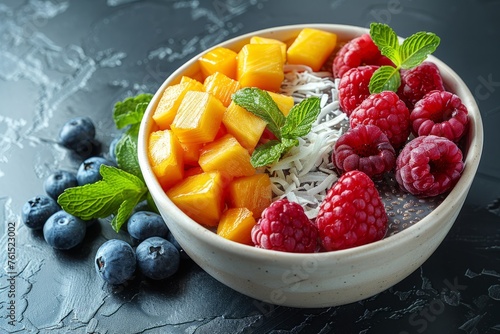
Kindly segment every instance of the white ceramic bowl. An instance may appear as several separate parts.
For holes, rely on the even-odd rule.
[[[340,251],[309,254],[296,254],[260,249],[226,240],[192,220],[173,204],[165,194],[152,171],[147,155],[147,137],[155,127],[152,115],[164,89],[171,84],[177,83],[182,75],[192,74],[199,70],[197,63],[200,54],[192,58],[168,77],[155,94],[146,112],[140,128],[138,155],[143,176],[155,202],[172,233],[189,256],[205,271],[224,284],[244,294],[265,302],[294,307],[326,307],[346,304],[367,298],[385,290],[402,280],[418,268],[436,249],[449,231],[460,211],[477,170],[483,145],[483,129],[478,107],[470,91],[453,70],[435,57],[429,57],[439,68],[447,87],[459,96],[468,109],[470,118],[470,129],[468,136],[464,171],[458,183],[438,207],[416,224],[384,239],[367,245]],[[309,24],[284,26],[252,32],[219,44],[237,51],[255,35],[284,40],[294,38],[302,28],[309,27],[336,33],[339,41],[346,41],[369,31],[365,28],[330,24]]]

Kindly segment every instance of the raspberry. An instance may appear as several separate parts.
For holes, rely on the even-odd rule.
[[[395,176],[397,181],[401,188],[414,195],[422,197],[426,197],[435,196],[446,192],[452,188],[456,183],[460,176],[464,166],[462,159],[462,153],[455,143],[446,138],[432,135],[417,137],[408,143],[401,151],[397,159]]]
[[[369,34],[364,34],[353,39],[345,44],[338,52],[335,57],[333,63],[333,73],[336,78],[341,78],[349,69],[365,65],[388,65],[395,66],[387,57],[382,56],[378,48],[372,40]]]
[[[379,66],[370,65],[362,66],[350,69],[343,75],[339,83],[338,90],[339,101],[343,112],[349,116],[356,107],[365,99],[370,95],[369,88],[369,83],[373,73],[374,73]]]
[[[433,135],[445,137],[456,143],[466,133],[468,122],[468,110],[457,95],[444,91],[432,91],[427,94],[419,101],[418,101],[410,115],[410,119],[412,131],[416,136],[429,135]]]
[[[342,173],[353,170],[359,170],[365,173],[373,179],[378,179],[386,172],[392,170],[395,165],[396,159],[395,151],[385,134],[376,125],[368,125],[361,124],[349,130],[339,137],[335,145],[333,156],[333,161],[338,170]]]
[[[316,227],[309,219],[306,215],[302,206],[294,202],[290,202],[286,199],[282,199],[274,202],[264,210],[261,217],[256,225],[252,228],[252,240],[256,247],[281,251],[299,253],[307,253],[316,251],[318,231]]]
[[[326,197],[321,204],[320,208],[316,221],[323,248],[328,251],[344,249],[362,245],[381,239],[386,235],[388,218],[383,203],[377,190],[372,180],[364,173],[360,171],[351,171],[342,175],[334,185],[328,192]]]
[[[433,90],[445,90],[441,76],[438,68],[434,63],[426,61],[414,68],[409,70],[401,70],[401,84],[398,90],[398,94],[402,100],[406,103],[407,107],[412,110],[416,102],[420,100],[424,95]]]
[[[387,136],[391,144],[396,150],[401,147],[407,140],[410,133],[410,118],[409,111],[404,102],[400,100],[397,94],[391,91],[385,91],[371,95],[360,104],[350,115],[350,125],[352,129],[359,124],[370,124],[377,125]]]

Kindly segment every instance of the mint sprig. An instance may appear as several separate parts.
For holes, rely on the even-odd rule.
[[[89,220],[97,218],[104,218],[114,214],[111,224],[114,230],[118,232],[123,224],[127,221],[133,210],[136,205],[147,197],[148,189],[141,179],[116,167],[101,165],[100,172],[103,179],[94,183],[66,189],[58,198],[58,203],[63,210],[84,220]]]
[[[378,93],[385,90],[397,91],[400,85],[401,80],[400,75],[400,69],[410,69],[416,67],[426,59],[428,55],[435,51],[440,42],[440,38],[432,32],[418,32],[407,38],[400,44],[396,34],[392,28],[385,24],[379,23],[371,23],[370,28],[370,35],[373,41],[377,46],[382,54],[388,58],[394,63],[395,67],[389,66],[382,66],[374,72],[370,81],[369,86],[370,93]]]
[[[152,98],[152,94],[141,94],[116,103],[113,112],[113,119],[117,129],[125,129],[115,149],[118,168],[102,164],[99,171],[103,179],[95,183],[66,189],[58,198],[58,202],[62,209],[84,220],[113,216],[111,223],[114,230],[118,232],[128,219],[139,202],[146,200],[151,209],[157,210],[146,185],[145,185],[138,161],[137,152],[137,145],[139,128],[146,109]]]
[[[309,97],[303,100],[298,104],[294,105],[287,116],[285,117],[269,94],[265,91],[258,88],[244,88],[237,91],[232,97],[233,101],[238,105],[266,121],[268,129],[275,135],[277,139],[268,142],[257,147],[252,154],[251,159],[251,163],[256,168],[265,166],[273,163],[277,161],[287,152],[293,147],[299,144],[298,138],[307,135],[311,130],[312,125],[319,115],[320,109],[320,99],[316,97]]]

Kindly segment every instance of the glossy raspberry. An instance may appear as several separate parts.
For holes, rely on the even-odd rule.
[[[318,228],[321,242],[324,249],[328,251],[344,249],[367,244],[383,238],[386,234],[388,218],[383,203],[377,190],[373,182],[365,173],[358,171],[351,171],[342,175],[334,185],[328,192],[326,197],[321,204],[320,208],[316,221]]]
[[[392,145],[396,150],[401,147],[407,140],[410,133],[410,118],[409,111],[404,102],[400,100],[397,94],[391,91],[384,91],[380,93],[372,94],[359,105],[349,116],[351,129],[360,124],[372,124],[378,126],[387,136]]]
[[[339,100],[342,111],[349,116],[356,107],[365,99],[370,95],[369,88],[369,83],[372,76],[378,67],[374,65],[368,65],[366,66],[361,66],[348,70],[342,77],[339,83],[338,90]]]
[[[396,154],[386,135],[376,125],[368,125],[361,124],[349,130],[338,138],[334,148],[333,157],[333,161],[337,169],[342,173],[353,170],[359,170],[363,172],[373,179],[379,179],[384,173],[393,169],[396,161]]]
[[[435,196],[446,192],[454,186],[460,177],[464,166],[462,159],[462,152],[455,143],[446,138],[432,135],[417,137],[408,143],[401,151],[397,159],[395,176],[397,181],[401,188],[414,195],[425,197]]]
[[[416,102],[420,100],[424,95],[433,90],[445,90],[441,76],[438,68],[433,62],[426,61],[416,67],[409,70],[401,70],[401,84],[398,90],[398,94],[402,100],[406,103],[407,107],[412,110]]]
[[[389,65],[393,66],[393,64],[387,57],[382,56],[378,48],[372,40],[369,34],[365,34],[353,39],[345,44],[337,53],[333,62],[333,73],[336,78],[341,78],[349,69],[365,65]]]
[[[468,111],[466,107],[458,96],[452,93],[445,91],[432,91],[426,95],[419,101],[418,101],[410,115],[410,119],[412,130],[415,136],[430,135],[442,136],[456,142],[465,134],[468,126]]]
[[[261,218],[252,230],[252,240],[257,247],[261,248],[289,252],[302,253],[315,252],[317,245],[317,236],[318,234],[316,226],[312,223],[306,215],[302,206],[294,202],[290,202],[286,199],[282,199],[274,202],[267,208],[263,212]]]

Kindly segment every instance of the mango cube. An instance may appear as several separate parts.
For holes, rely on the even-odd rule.
[[[183,151],[178,140],[171,130],[158,130],[150,134],[148,145],[148,156],[154,173],[163,189],[167,189],[182,179],[184,170]]]
[[[186,165],[193,166],[197,166],[200,153],[200,150],[202,146],[202,144],[198,143],[180,143],[181,146],[183,150],[184,155],[183,156],[184,164]]]
[[[228,204],[230,208],[241,207],[247,208],[253,213],[253,217],[256,219],[260,218],[262,211],[270,205],[272,201],[272,196],[271,181],[268,174],[262,173],[234,179],[228,186]]]
[[[219,171],[225,178],[230,179],[234,177],[247,176],[255,174],[255,168],[251,165],[249,152],[231,135],[227,134],[219,139],[204,146],[200,153],[199,164],[202,169],[206,172],[215,171]]]
[[[204,85],[193,79],[182,82],[181,78],[181,83],[169,86],[165,89],[152,117],[161,130],[169,129],[172,122],[177,112],[179,106],[187,91],[204,91]]]
[[[283,70],[284,62],[280,46],[276,44],[247,44],[239,51],[238,58],[237,77],[242,87],[257,87],[261,89],[272,91],[278,91],[284,78],[284,74]]]
[[[223,115],[222,122],[226,128],[228,133],[234,136],[242,146],[250,152],[253,152],[266,126],[266,122],[262,119],[243,108],[232,102],[228,107]]]
[[[325,31],[309,28],[304,28],[289,47],[287,51],[287,60],[289,64],[302,64],[311,67],[315,71],[319,71],[336,46],[337,36],[336,34]]]
[[[215,72],[215,73],[207,77],[204,82],[204,90],[212,94],[220,100],[226,108],[232,101],[231,97],[236,91],[240,89],[240,84],[239,82],[228,77],[220,72]]]
[[[283,42],[279,40],[271,38],[267,38],[258,36],[252,36],[250,40],[250,44],[276,44],[280,46],[282,55],[284,61],[286,61],[286,57],[287,47],[286,43]]]
[[[282,113],[286,116],[288,116],[289,112],[294,105],[295,103],[293,97],[277,93],[272,92],[268,92],[271,97],[273,100],[278,106],[278,107]]]
[[[229,240],[248,245],[252,245],[251,233],[252,229],[256,222],[251,211],[246,208],[230,208],[223,212],[217,228],[217,234]]]
[[[196,174],[188,177],[178,183],[165,192],[173,203],[187,215],[195,221],[206,226],[217,226],[221,216],[224,203],[222,178],[220,172],[213,172]]]
[[[237,65],[237,53],[230,49],[222,47],[216,47],[199,58],[198,62],[201,68],[201,70],[204,76],[207,77],[217,72],[223,73],[223,74],[232,79],[236,79]]]
[[[205,143],[213,141],[220,128],[222,117],[225,111],[225,107],[218,99],[208,92],[192,91],[188,91],[185,95],[180,104],[175,117],[170,127],[181,143]]]

